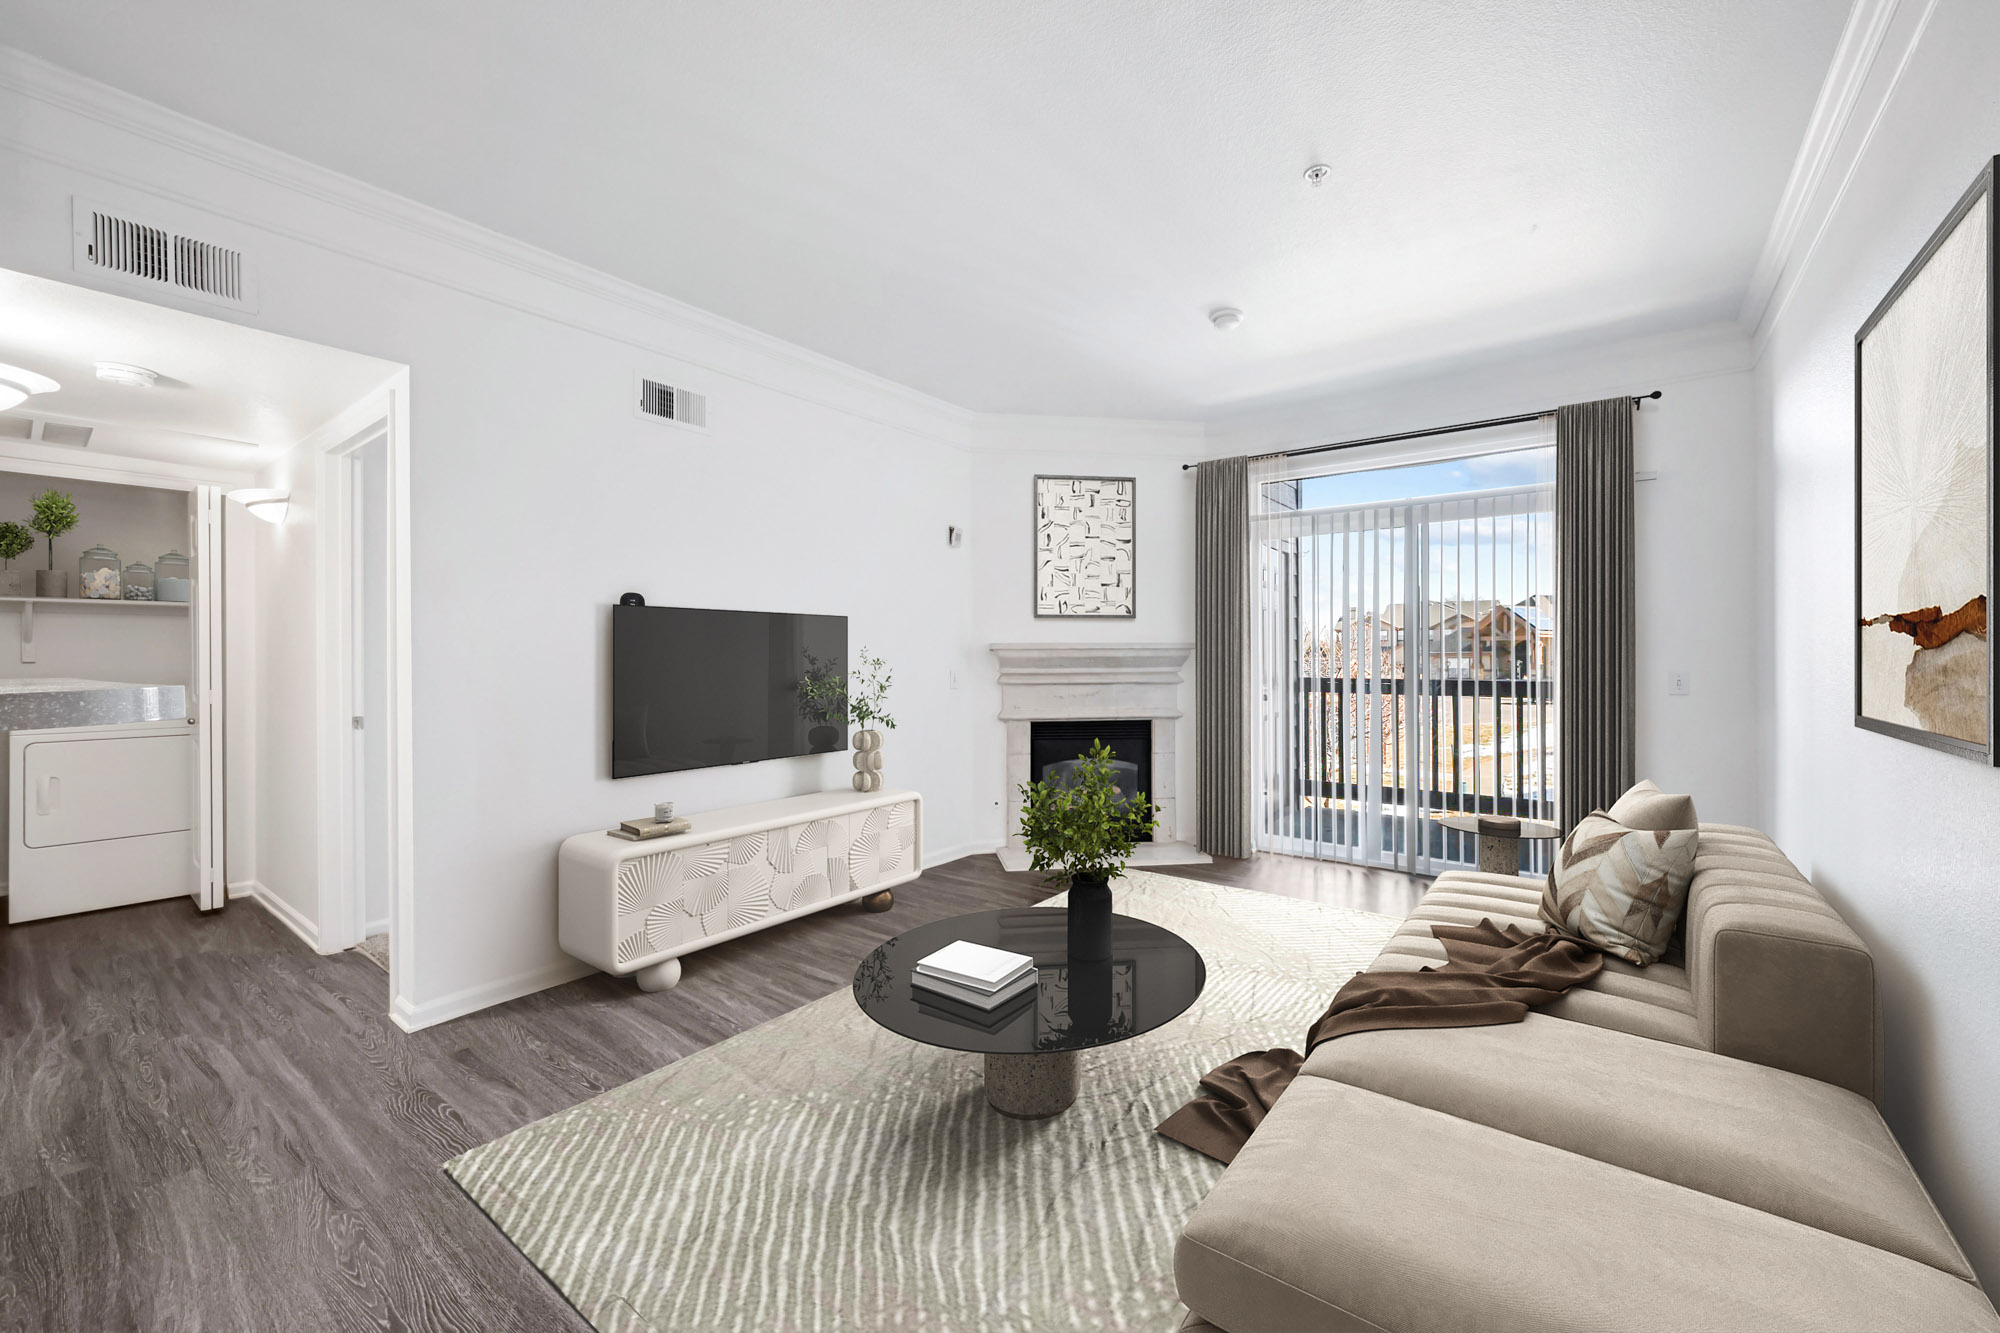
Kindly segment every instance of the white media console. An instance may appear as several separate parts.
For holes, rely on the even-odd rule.
[[[921,797],[914,791],[886,790],[868,793],[828,792],[688,815],[692,828],[684,835],[633,842],[597,830],[565,839],[559,853],[559,944],[568,954],[615,975],[633,974],[643,990],[665,990],[679,981],[682,954],[836,905],[877,895],[916,878],[922,871]]]

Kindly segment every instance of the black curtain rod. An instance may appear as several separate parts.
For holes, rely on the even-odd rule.
[[[1476,421],[1435,428],[1430,428],[1293,450],[1284,451],[1285,456],[1293,457],[1462,432],[1486,428],[1530,422],[1551,414],[1546,411]],[[1663,391],[1655,390],[1650,393],[1634,396],[1632,401],[1635,411],[1644,400],[1657,400],[1663,397]],[[1191,470],[1199,464],[1183,464],[1182,470]]]

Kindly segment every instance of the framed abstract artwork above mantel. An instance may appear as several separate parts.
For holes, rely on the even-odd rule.
[[[1994,648],[1987,630],[1987,601],[1995,570],[1994,453],[1996,294],[1995,161],[1990,161],[1855,336],[1855,552],[1856,564],[1855,725],[1986,762],[1995,763]]]
[[[1034,476],[1034,529],[1033,559],[1035,616],[1039,618],[1136,618],[1136,481],[1133,477]]]

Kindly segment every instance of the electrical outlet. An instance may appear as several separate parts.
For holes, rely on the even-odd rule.
[[[1676,669],[1669,672],[1669,694],[1675,696],[1688,696],[1691,692],[1691,673],[1685,669]]]

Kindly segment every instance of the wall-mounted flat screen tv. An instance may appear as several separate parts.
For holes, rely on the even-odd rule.
[[[815,708],[800,690],[809,673],[843,678],[847,668],[846,617],[669,607],[617,605],[612,608],[612,776],[617,778],[743,763],[846,749],[848,741],[845,720]]]

